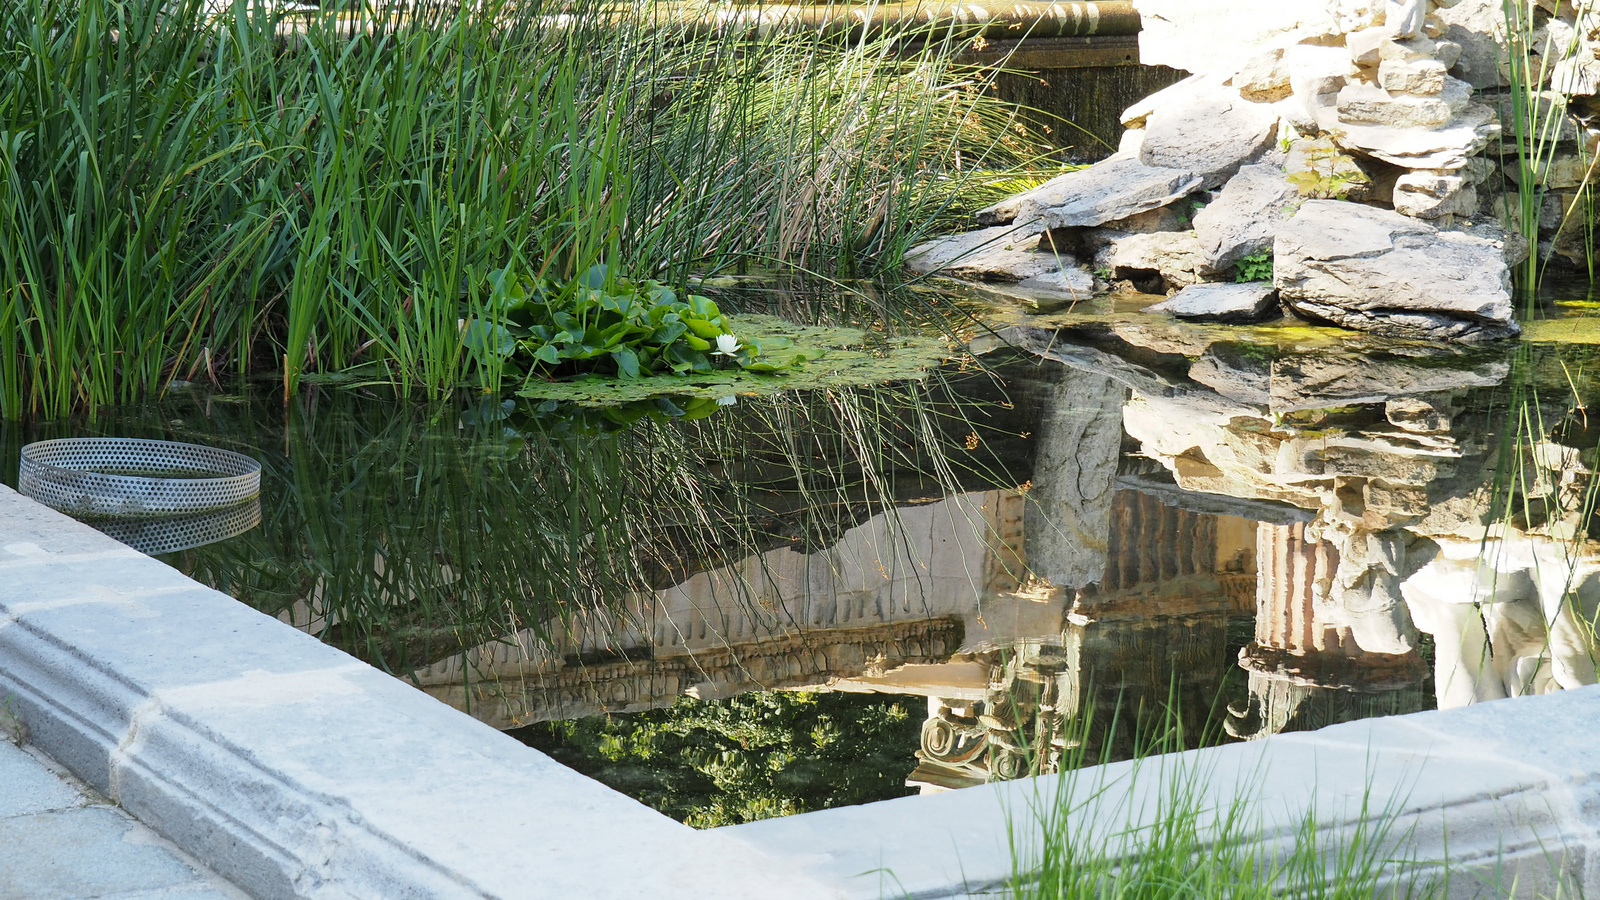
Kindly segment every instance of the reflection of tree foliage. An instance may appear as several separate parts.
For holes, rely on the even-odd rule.
[[[903,796],[914,792],[903,785],[913,766],[922,715],[907,706],[907,699],[843,693],[757,692],[713,702],[684,697],[671,707],[638,713],[534,725],[513,734],[568,765],[671,816],[697,827],[712,827]]]

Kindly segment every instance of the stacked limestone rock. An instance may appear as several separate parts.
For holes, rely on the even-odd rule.
[[[1089,270],[1157,292],[1187,289],[1161,310],[1192,317],[1243,320],[1275,312],[1270,291],[1302,317],[1398,336],[1476,340],[1514,335],[1509,272],[1522,243],[1481,212],[1478,188],[1493,171],[1483,154],[1500,132],[1495,109],[1475,100],[1473,85],[1450,74],[1463,57],[1461,43],[1445,39],[1448,27],[1429,0],[1325,0],[1340,7],[1341,15],[1300,24],[1142,101],[1122,115],[1127,131],[1116,155],[1087,169],[1072,172],[978,213],[982,229],[928,243],[912,252],[910,267],[980,282],[1043,306],[1088,296],[1096,286]],[[1242,266],[1259,266],[1268,252],[1274,262],[1271,286],[1205,287],[1235,281]]]

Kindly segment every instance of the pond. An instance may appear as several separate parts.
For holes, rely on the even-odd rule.
[[[1307,326],[1201,327],[1130,313],[1115,299],[1061,315],[939,322],[962,338],[920,378],[739,397],[703,418],[623,417],[576,403],[416,402],[371,387],[311,387],[287,405],[271,391],[225,394],[182,385],[151,407],[106,410],[96,420],[0,427],[0,472],[14,483],[21,442],[78,433],[160,437],[241,450],[264,464],[260,504],[173,535],[100,522],[196,578],[345,650],[675,817],[703,827],[1004,779],[1129,756],[1594,683],[1600,559],[1591,468],[1598,435],[1586,419],[1597,349],[1569,322],[1560,344],[1534,339],[1468,348],[1387,341]]]

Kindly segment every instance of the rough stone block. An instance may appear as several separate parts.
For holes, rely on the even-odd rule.
[[[1444,91],[1447,68],[1441,61],[1430,59],[1411,61],[1390,59],[1382,61],[1378,68],[1378,84],[1384,89],[1392,93],[1406,93],[1426,95],[1440,94]]]
[[[1444,232],[1395,212],[1333,200],[1305,201],[1296,216],[1279,228],[1274,245],[1274,282],[1286,303],[1304,315],[1353,328],[1405,336],[1460,340],[1492,339],[1518,333],[1512,318],[1510,275],[1499,245],[1492,241],[1455,232]]]
[[[991,225],[1013,223],[1026,225],[1041,219],[1045,228],[1093,226],[1162,207],[1202,188],[1202,178],[1184,169],[1146,165],[1136,158],[1118,155],[1097,163],[1090,167],[1063,174],[1038,187],[1000,202],[977,213],[980,223]]]
[[[1239,92],[1244,99],[1256,102],[1270,103],[1284,99],[1292,93],[1290,71],[1284,62],[1284,51],[1278,47],[1249,60],[1233,77],[1230,82]]]
[[[1417,170],[1403,174],[1396,181],[1392,199],[1396,211],[1409,216],[1433,219],[1451,216],[1471,216],[1477,209],[1478,200],[1476,192],[1463,175],[1447,171]]]
[[[1277,309],[1276,293],[1270,283],[1257,282],[1240,284],[1228,283],[1195,284],[1184,288],[1167,300],[1145,308],[1145,312],[1169,314],[1181,319],[1230,323],[1253,323],[1271,316]]]
[[[1296,189],[1286,178],[1283,171],[1274,166],[1256,165],[1241,168],[1212,201],[1195,215],[1193,224],[1196,235],[1208,258],[1207,263],[1214,271],[1228,269],[1246,256],[1270,249],[1277,227],[1292,215],[1292,206],[1299,201]]]
[[[1195,97],[1192,103],[1181,107],[1168,105],[1157,109],[1149,116],[1139,158],[1146,165],[1181,170],[1200,176],[1207,188],[1222,185],[1243,165],[1256,161],[1270,147],[1277,132],[1279,116],[1272,107],[1245,100],[1234,90],[1219,86]]]
[[[1380,87],[1362,82],[1351,82],[1339,91],[1337,104],[1338,116],[1343,122],[1365,125],[1375,125],[1408,129],[1412,128],[1431,129],[1448,123],[1470,103],[1471,87],[1458,80],[1450,79],[1445,84],[1441,93],[1435,96],[1391,93]]]

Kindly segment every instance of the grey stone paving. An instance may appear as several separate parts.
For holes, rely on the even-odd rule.
[[[250,898],[194,862],[121,809],[104,800],[32,752],[7,741],[0,730],[0,900],[240,900]]]

